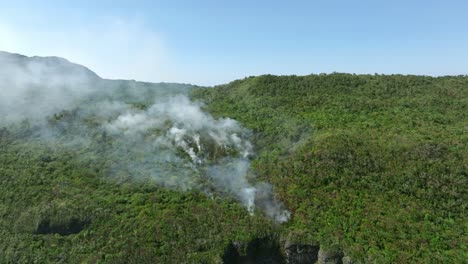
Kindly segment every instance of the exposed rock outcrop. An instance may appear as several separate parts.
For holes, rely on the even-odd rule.
[[[252,240],[247,243],[235,242],[229,243],[222,257],[223,263],[230,264],[252,264],[256,263],[263,264],[281,264],[285,263],[281,250],[278,238],[274,237],[264,237],[262,238],[257,238]]]
[[[284,250],[285,252],[285,262],[289,264],[299,264],[314,263],[317,261],[318,257],[318,253],[320,248],[318,245],[300,244],[291,244],[286,246]]]
[[[353,264],[353,262],[349,256],[346,256],[342,258],[342,263],[345,264]]]
[[[349,256],[345,256],[342,250],[333,248],[329,249],[321,248],[319,244],[315,242],[306,242],[298,240],[294,241],[289,235],[287,240],[281,240],[276,236],[271,236],[260,238],[256,238],[247,242],[233,242],[228,244],[222,257],[223,263],[230,264],[252,264],[256,263],[281,264],[311,264],[315,263],[320,264],[353,264]]]
[[[342,260],[344,256],[342,251],[335,249],[330,249],[328,250],[321,248],[318,253],[318,264],[342,264],[344,260]]]

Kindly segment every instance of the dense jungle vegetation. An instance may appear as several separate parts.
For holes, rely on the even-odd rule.
[[[88,135],[94,144],[101,143],[102,149],[86,145],[69,148],[67,136],[52,142],[34,135],[37,128],[27,122],[0,128],[0,263],[222,263],[227,246],[234,241],[246,242],[270,236],[305,244],[318,243],[321,247],[340,249],[356,263],[462,263],[468,259],[468,224],[466,220],[468,151],[468,76],[437,77],[390,75],[356,75],[335,73],[304,76],[266,76],[251,77],[211,88],[187,87],[193,99],[204,103],[204,108],[216,117],[231,117],[251,130],[255,154],[251,162],[256,177],[273,185],[274,192],[291,212],[291,220],[279,225],[258,211],[253,217],[236,200],[223,196],[209,196],[197,190],[183,192],[158,185],[150,180],[132,181],[121,171],[113,178],[108,177],[109,162],[105,146],[111,146],[113,141],[102,134]],[[49,117],[50,126],[58,126],[73,114],[73,110]],[[144,109],[151,101],[130,101],[135,107]],[[98,120],[91,118],[85,119],[87,126],[94,126]],[[116,96],[125,98],[127,89],[123,88]],[[92,99],[80,108],[94,104]],[[126,87],[122,80],[119,87]]]
[[[207,109],[215,115],[232,117],[254,131],[254,144],[259,151],[254,166],[259,175],[273,184],[276,192],[292,212],[292,220],[281,228],[291,231],[308,234],[323,245],[343,248],[355,260],[378,263],[461,263],[467,260],[468,224],[466,220],[468,152],[468,80],[467,76],[439,77],[389,75],[356,75],[336,73],[331,75],[289,76],[261,76],[248,78],[210,89],[196,90],[195,97],[205,100]]]

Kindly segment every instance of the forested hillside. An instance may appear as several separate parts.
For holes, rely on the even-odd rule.
[[[299,233],[311,240],[319,241],[322,246],[342,249],[356,260],[378,263],[461,263],[467,260],[467,235],[468,227],[466,219],[468,148],[468,77],[435,77],[391,75],[356,75],[335,73],[330,75],[290,76],[261,76],[248,78],[210,89],[199,89],[194,96],[206,102],[206,108],[216,116],[227,116],[235,119],[254,131],[258,155],[253,165],[260,176],[274,185],[275,191],[292,213],[292,220],[282,227],[289,232]]]
[[[0,174],[0,263],[220,263],[223,259],[223,253],[231,241],[248,241],[271,234],[276,234],[274,220],[261,213],[248,212],[243,191],[253,188],[246,180],[251,146],[247,138],[249,133],[232,119],[216,120],[201,111],[199,105],[190,101],[187,94],[195,87],[191,85],[162,83],[155,84],[121,80],[104,80],[85,67],[54,57],[28,57],[16,54],[0,53]]]
[[[318,260],[323,263],[462,263],[467,259],[468,225],[466,220],[468,148],[468,76],[440,77],[333,74],[301,76],[266,76],[252,77],[209,88],[178,84],[157,84],[102,79],[87,69],[58,58],[32,58],[1,53],[0,62],[11,67],[0,67],[0,88],[4,95],[0,103],[0,263],[285,263],[306,263]]]

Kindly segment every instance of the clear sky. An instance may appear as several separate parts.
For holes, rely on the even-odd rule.
[[[149,81],[183,82],[204,85],[214,85],[253,75],[269,73],[303,75],[313,73],[345,72],[356,73],[391,73],[437,75],[468,74],[468,0],[310,0],[296,1],[232,0],[140,1],[136,0],[24,1],[0,0],[0,50],[28,55],[60,56],[89,67],[103,77]]]

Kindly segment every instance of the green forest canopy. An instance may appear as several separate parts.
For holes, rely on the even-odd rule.
[[[51,144],[30,136],[34,128],[25,123],[19,126],[0,128],[0,135],[0,261],[15,262],[86,262],[139,263],[143,262],[178,263],[218,263],[228,243],[235,241],[247,241],[272,234],[308,242],[315,241],[326,247],[339,247],[355,261],[386,263],[418,262],[461,263],[467,259],[468,225],[466,220],[468,148],[468,76],[438,77],[390,75],[356,75],[335,73],[327,75],[250,77],[212,88],[197,88],[191,91],[192,98],[205,103],[205,109],[217,117],[231,117],[252,130],[256,154],[252,164],[257,177],[271,183],[279,199],[285,203],[292,214],[291,221],[279,226],[261,214],[251,215],[233,199],[217,197],[211,198],[198,191],[180,192],[160,187],[150,181],[132,182],[122,173],[117,181],[105,176],[106,157],[80,148],[71,149]],[[148,102],[134,103],[143,109]]]

